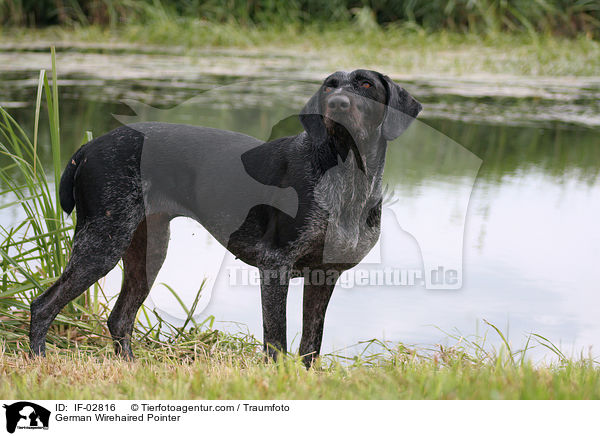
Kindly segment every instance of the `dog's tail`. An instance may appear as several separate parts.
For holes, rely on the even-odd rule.
[[[62,209],[68,214],[72,212],[75,206],[74,189],[74,182],[77,169],[83,158],[83,150],[85,146],[83,146],[78,150],[77,150],[68,163],[61,177],[59,188],[59,198]]]

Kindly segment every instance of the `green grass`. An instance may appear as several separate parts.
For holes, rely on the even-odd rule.
[[[51,188],[38,155],[37,130],[40,113],[42,92],[45,91],[48,114],[50,121],[51,144],[54,164],[53,169],[54,178],[61,177],[57,86],[54,49],[52,53],[53,71],[51,88],[46,72],[41,70],[36,103],[36,117],[34,139],[32,143],[23,130],[5,110],[0,107],[0,155],[8,162],[0,170],[0,178],[5,188],[2,197],[10,195],[12,201],[4,202],[0,207],[5,208],[19,207],[25,218],[16,226],[10,228],[0,227],[0,236],[4,238],[0,244],[0,253],[3,263],[0,291],[0,310],[4,310],[7,303],[19,305],[18,297],[34,290],[40,292],[48,282],[48,278],[55,278],[65,265],[65,255],[70,244],[68,234],[69,225],[65,221],[63,214],[58,205],[58,186]]]
[[[380,1],[336,0],[332,2],[260,0],[229,0],[225,3],[217,0],[151,0],[136,2],[129,0],[100,0],[77,2],[70,0],[0,0],[0,30],[0,39],[5,42],[26,41],[36,44],[40,41],[76,43],[131,43],[163,46],[166,53],[171,53],[174,46],[184,47],[192,54],[196,49],[221,48],[253,49],[266,54],[275,51],[284,51],[295,56],[308,56],[326,62],[331,69],[345,69],[363,66],[400,75],[406,74],[440,78],[449,75],[599,76],[600,72],[600,4],[595,0],[581,0],[574,2],[563,0],[528,1],[516,0],[432,0],[386,0]]]
[[[600,370],[590,358],[583,358],[578,360],[560,359],[560,363],[534,365],[520,352],[510,354],[505,345],[497,351],[483,351],[478,343],[460,340],[452,347],[441,347],[427,353],[397,345],[374,355],[368,355],[344,362],[338,357],[325,356],[308,372],[297,357],[291,356],[276,363],[265,363],[258,343],[250,337],[235,336],[213,331],[203,331],[193,338],[172,344],[137,344],[138,361],[130,363],[115,358],[109,345],[55,350],[49,352],[46,359],[29,359],[20,351],[0,351],[0,398],[72,399],[600,399]]]
[[[431,32],[420,28],[391,26],[385,29],[378,27],[357,31],[356,24],[340,23],[323,28],[317,25],[298,27],[292,24],[270,28],[242,27],[228,23],[210,23],[188,19],[176,20],[166,19],[149,25],[135,24],[119,27],[88,26],[82,27],[51,27],[43,29],[20,28],[0,30],[0,43],[9,44],[17,42],[25,50],[29,44],[38,46],[45,41],[47,45],[56,44],[75,45],[84,50],[110,51],[119,49],[131,52],[139,51],[172,54],[177,52],[201,59],[203,49],[236,49],[255,56],[285,55],[303,57],[309,62],[317,62],[331,70],[366,67],[395,74],[439,79],[454,76],[524,75],[529,76],[600,76],[600,42],[582,35],[572,38],[555,37],[550,35],[497,33],[483,35],[458,33],[446,30]],[[125,49],[118,45],[131,44]]]
[[[327,3],[308,0],[227,0],[148,0],[136,2],[129,0],[89,0],[77,2],[72,0],[0,0],[0,23],[8,24],[0,32],[4,40],[91,42],[122,42],[185,47],[190,50],[208,47],[250,49],[264,51],[283,50],[298,56],[308,55],[327,62],[334,69],[363,66],[401,74],[417,74],[421,76],[500,74],[557,76],[574,75],[597,76],[600,71],[600,4],[595,0],[554,0],[534,1],[512,0],[335,0]]]

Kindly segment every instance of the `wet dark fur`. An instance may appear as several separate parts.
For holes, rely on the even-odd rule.
[[[169,239],[169,221],[176,216],[186,215],[197,219],[238,258],[260,269],[264,343],[269,355],[275,358],[278,351],[286,351],[286,301],[289,278],[304,275],[303,323],[300,353],[308,366],[320,351],[326,309],[337,279],[342,272],[358,263],[378,240],[382,202],[381,182],[387,142],[398,136],[421,110],[421,105],[403,89],[385,76],[373,71],[358,70],[351,73],[338,72],[327,78],[299,115],[306,132],[265,143],[240,134],[199,127],[159,123],[149,123],[120,127],[82,146],[67,165],[60,183],[60,203],[67,213],[77,207],[77,221],[71,258],[60,279],[31,303],[30,342],[32,355],[44,354],[46,333],[51,323],[63,307],[111,270],[122,257],[124,264],[124,277],[120,294],[108,320],[117,353],[132,359],[131,335],[136,313],[142,304],[164,260]],[[182,194],[181,185],[186,183],[185,177],[202,178],[203,172],[194,170],[195,162],[201,163],[215,152],[208,147],[194,149],[192,138],[214,137],[231,144],[231,154],[239,153],[245,170],[254,180],[269,186],[294,189],[298,197],[297,215],[293,216],[271,206],[259,203],[250,209],[241,226],[231,234],[220,234],[217,225],[218,204],[198,204],[189,199],[190,193]],[[151,134],[166,144],[159,164],[181,168],[183,160],[190,166],[189,170],[167,172],[158,184],[143,188],[140,166],[145,142]],[[329,280],[314,282],[310,278],[313,271],[325,271]],[[329,249],[341,259],[329,262],[325,254]]]

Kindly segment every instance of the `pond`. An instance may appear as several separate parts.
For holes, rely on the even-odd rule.
[[[600,79],[567,80],[507,78],[497,82],[411,78],[402,79],[403,86],[422,102],[425,109],[410,129],[389,147],[385,172],[386,194],[380,243],[362,264],[346,275],[335,290],[327,315],[322,352],[354,353],[351,345],[374,338],[416,344],[452,343],[446,332],[467,336],[487,333],[490,345],[500,343],[482,320],[496,324],[516,346],[522,345],[529,333],[540,333],[570,355],[600,347],[600,288],[597,274],[600,258]],[[217,54],[232,73],[190,62],[179,70],[168,62],[168,56],[138,55],[123,68],[104,61],[104,69],[86,68],[94,54],[72,53],[62,73],[59,55],[62,155],[65,164],[88,130],[97,136],[128,121],[155,120],[211,126],[250,134],[264,140],[295,133],[299,127],[295,116],[325,75],[297,60],[286,60],[285,68],[277,68],[263,59],[258,67],[254,58],[237,55]],[[259,339],[262,335],[259,287],[255,270],[234,259],[195,222],[180,217],[172,222],[172,239],[167,258],[147,303],[176,324],[183,315],[179,305],[161,283],[169,284],[190,306],[203,279],[207,278],[197,319],[214,315],[219,329],[251,331]],[[0,103],[27,129],[33,125],[36,80],[42,57],[37,53],[5,52],[2,56],[15,60],[0,69]],[[288,298],[288,338],[292,350],[298,349],[301,326],[301,281],[293,280]],[[111,295],[118,293],[120,277],[118,268],[105,279],[105,290]],[[458,281],[436,282],[437,268],[458,271]],[[15,211],[1,210],[0,222],[4,227],[18,218]],[[543,346],[531,351],[536,358],[545,356]],[[44,161],[50,162],[50,149],[41,149]],[[49,145],[44,124],[40,144]],[[113,55],[113,62],[128,55]]]

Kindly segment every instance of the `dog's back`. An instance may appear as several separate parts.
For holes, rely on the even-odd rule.
[[[328,77],[300,113],[300,121],[305,129],[302,134],[265,143],[246,135],[208,128],[160,123],[143,123],[121,127],[86,144],[72,157],[61,179],[60,196],[62,207],[68,212],[76,208],[78,216],[71,257],[59,280],[32,302],[30,339],[32,354],[44,354],[47,329],[60,310],[123,260],[124,277],[121,292],[108,320],[117,353],[132,359],[131,336],[136,314],[146,297],[165,258],[169,239],[169,222],[174,216],[184,215],[196,219],[235,255],[261,269],[261,296],[263,311],[263,336],[265,347],[271,357],[286,349],[286,298],[289,278],[300,270],[325,273],[327,280],[304,280],[303,329],[300,350],[308,366],[320,349],[325,312],[336,281],[342,272],[359,262],[378,238],[381,212],[381,183],[387,143],[402,133],[422,107],[401,87],[379,73],[358,69],[351,73],[338,72]]]

